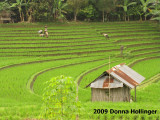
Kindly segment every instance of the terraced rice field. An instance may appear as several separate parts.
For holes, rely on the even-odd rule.
[[[160,62],[160,31],[154,24],[147,22],[111,22],[109,23],[82,23],[48,24],[49,38],[41,37],[38,36],[37,31],[44,28],[44,24],[37,23],[35,24],[10,24],[0,25],[0,93],[0,120],[3,119],[38,119],[41,112],[41,109],[43,89],[45,87],[44,82],[50,80],[52,77],[60,75],[70,76],[78,82],[79,88],[79,99],[82,103],[83,110],[79,114],[79,119],[125,119],[147,119],[160,120],[160,78],[159,74],[160,70],[159,66]],[[87,85],[101,74],[105,70],[109,69],[108,62],[109,55],[111,59],[111,66],[122,63],[125,63],[147,78],[138,88],[137,93],[137,102],[127,103],[122,103],[90,102],[91,96],[91,92],[90,88],[83,88]],[[105,115],[93,114],[95,108],[104,109],[129,109],[133,108],[138,109],[155,109],[159,112],[155,115],[138,115],[134,114],[124,115],[119,115],[115,114],[109,115]],[[120,48],[122,44],[124,46],[123,57],[120,56]],[[109,41],[100,33],[108,33],[110,37]],[[132,95],[134,95],[134,91],[132,91]]]

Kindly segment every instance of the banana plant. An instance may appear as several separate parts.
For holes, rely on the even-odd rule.
[[[24,21],[24,15],[22,11],[22,6],[25,6],[27,4],[23,2],[25,1],[23,0],[16,0],[16,3],[14,3],[10,6],[13,7],[17,7],[19,11],[21,21]]]
[[[3,11],[10,11],[10,6],[7,2],[6,0],[4,2],[0,2],[0,12]]]
[[[153,0],[153,2],[149,10],[150,10],[150,14],[154,15],[152,16],[154,17],[150,20],[158,20],[160,24],[160,0]]]
[[[65,17],[64,14],[67,13],[64,9],[67,5],[67,3],[63,3],[63,0],[55,0],[53,4],[53,11],[55,19],[61,20],[66,18]]]
[[[32,22],[33,18],[33,14],[32,16],[34,9],[35,11],[36,1],[34,0],[24,0],[25,6],[26,18],[27,22]]]
[[[128,16],[126,16],[128,9],[129,6],[137,4],[136,2],[130,2],[129,4],[129,0],[124,0],[124,4],[122,5],[118,5],[118,7],[122,7],[125,13],[125,20],[126,22],[126,17]]]
[[[144,14],[145,20],[146,22],[147,13],[146,15],[147,11],[148,9],[149,11],[149,4],[153,2],[153,0],[145,0],[147,1],[143,0],[140,0],[140,2],[141,2]]]

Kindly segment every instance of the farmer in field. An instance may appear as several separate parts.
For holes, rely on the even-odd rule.
[[[45,28],[44,33],[47,38],[48,38],[48,34],[47,27],[46,25]]]
[[[102,34],[108,39],[109,39],[109,35],[104,33]]]
[[[43,30],[39,30],[38,32],[40,36],[40,37],[44,37]]]

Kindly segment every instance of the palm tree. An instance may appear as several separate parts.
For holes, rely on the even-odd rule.
[[[22,11],[22,6],[25,6],[27,4],[22,2],[24,1],[22,0],[16,0],[16,3],[13,3],[11,7],[17,7],[19,11],[20,15],[21,22],[22,21],[24,21],[24,15]]]
[[[147,14],[146,16],[147,9],[149,9],[148,5],[149,7],[149,4],[153,1],[151,0],[145,0],[147,1],[143,0],[140,0],[141,3],[143,8],[143,11],[145,15],[144,14],[145,18],[145,22],[146,20]]]
[[[129,3],[129,0],[124,0],[124,4],[122,5],[118,5],[118,7],[122,7],[125,13],[125,22],[126,20],[126,16],[127,18],[126,14],[128,10],[128,8],[129,6],[137,4],[138,3],[134,2]]]

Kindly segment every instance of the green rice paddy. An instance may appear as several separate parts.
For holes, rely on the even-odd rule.
[[[4,24],[0,25],[0,120],[16,120],[20,119],[25,120],[38,119],[41,112],[42,98],[43,90],[45,86],[44,82],[49,80],[53,77],[61,75],[70,76],[79,83],[79,99],[82,105],[82,109],[79,114],[79,120],[99,119],[132,120],[148,119],[159,120],[160,118],[160,79],[158,75],[160,71],[160,30],[153,23],[147,22],[109,22],[107,23],[70,23],[60,24],[48,23],[49,38],[39,37],[37,30],[44,29],[45,24],[38,23],[30,24]],[[120,102],[116,103],[108,102],[110,103],[102,102],[91,102],[91,88],[84,88],[103,72],[108,69],[109,55],[111,59],[111,67],[124,62],[146,78],[144,83],[153,79],[153,82],[137,88],[137,102],[125,103]],[[128,110],[133,109],[145,109],[158,110],[157,114],[153,115],[139,114],[129,114],[125,115],[117,114],[94,114],[94,109],[120,109]],[[120,48],[122,44],[124,46],[123,57],[120,56]],[[109,34],[110,38],[108,41],[101,33],[105,33]],[[134,91],[131,91],[131,95],[134,96]]]

